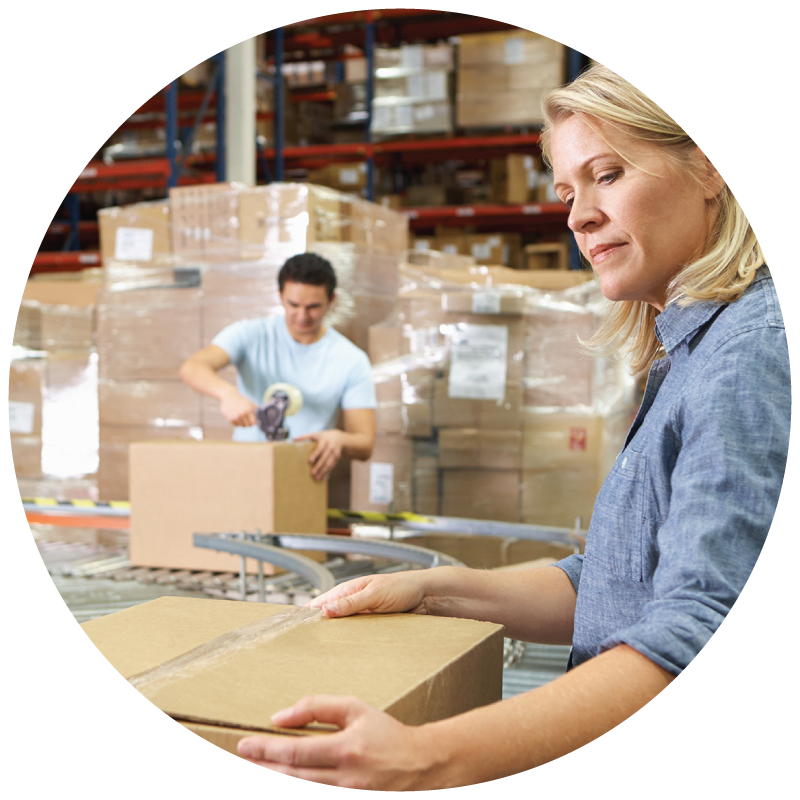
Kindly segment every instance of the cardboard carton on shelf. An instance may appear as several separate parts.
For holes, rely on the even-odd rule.
[[[439,464],[443,469],[466,468],[517,470],[522,468],[522,430],[491,430],[442,428],[439,432]]]
[[[569,250],[566,244],[558,242],[526,245],[524,251],[525,269],[534,270],[552,269],[567,270],[568,266]]]
[[[406,724],[418,725],[446,718],[502,699],[502,627],[492,623],[410,614],[364,615],[328,620],[315,610],[281,605],[165,597],[84,623],[83,630],[116,670],[163,712],[209,741],[235,755],[238,739],[253,733],[269,735],[326,735],[332,726],[316,725],[290,730],[275,727],[270,715],[311,694],[352,695]]]
[[[133,565],[165,568],[237,572],[240,566],[239,556],[194,547],[192,534],[243,531],[325,534],[327,530],[327,483],[312,479],[308,462],[314,443],[271,442],[249,443],[226,441],[145,441],[129,444],[131,518],[130,529],[130,558]],[[257,571],[257,561],[248,558],[248,571]]]

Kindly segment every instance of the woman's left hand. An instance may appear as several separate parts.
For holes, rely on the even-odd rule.
[[[299,727],[314,722],[336,724],[341,730],[330,735],[310,736],[250,736],[239,741],[238,750],[240,756],[277,772],[320,783],[351,788],[378,790],[404,790],[420,788],[437,788],[431,784],[432,772],[436,765],[435,754],[422,727],[407,726],[356,698],[321,695],[306,697],[291,707],[273,715],[272,721],[281,727]]]

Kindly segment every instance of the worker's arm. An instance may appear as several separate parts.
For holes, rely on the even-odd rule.
[[[257,423],[256,413],[257,406],[239,393],[235,386],[219,376],[217,372],[230,363],[229,355],[221,347],[212,344],[198,351],[183,363],[179,371],[180,379],[197,392],[219,400],[221,412],[233,426],[251,426]]]
[[[328,617],[342,617],[364,612],[377,613],[408,612],[481,620],[503,624],[509,637],[527,641],[552,644],[570,644],[572,640],[576,593],[568,576],[559,567],[547,567],[509,571],[495,571],[449,567],[438,567],[433,569],[365,576],[342,583],[306,604],[318,608]]]
[[[245,737],[238,744],[240,755],[281,773],[327,784],[375,790],[432,789],[474,784],[503,777],[536,767],[575,750],[615,727],[642,707],[670,683],[675,677],[627,645],[620,645],[584,663],[550,683],[502,702],[478,708],[448,719],[416,727],[406,726],[355,698],[322,696],[306,698],[271,718],[281,727],[297,727],[315,721],[337,724],[343,730],[326,737]]]
[[[371,456],[375,437],[376,425],[374,409],[368,408],[342,410],[343,430],[334,429],[312,433],[297,437],[295,441],[312,440],[317,443],[310,456],[309,460],[313,477],[317,480],[326,479],[344,453],[355,459],[366,460]]]

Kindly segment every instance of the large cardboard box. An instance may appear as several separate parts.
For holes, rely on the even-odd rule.
[[[251,733],[310,735],[325,735],[332,726],[313,725],[302,729],[283,730],[271,723],[271,715],[309,694],[353,695],[406,724],[417,725],[446,718],[502,699],[503,627],[492,623],[415,614],[365,615],[326,620],[317,610],[278,605],[201,599],[165,597],[84,623],[83,630],[119,673],[162,711],[213,743],[235,754],[237,740]]]
[[[130,536],[130,557],[133,564],[139,566],[218,571],[239,571],[240,557],[194,547],[192,534],[247,531],[322,534],[327,532],[327,484],[311,478],[308,458],[315,444],[308,442],[249,443],[217,441],[133,442],[129,447],[131,519]],[[248,558],[248,569],[255,572],[258,564]]]
[[[439,464],[443,469],[458,468],[503,469],[522,469],[522,430],[490,430],[442,428],[439,432]]]
[[[165,200],[139,203],[125,206],[101,209],[98,214],[101,255],[104,265],[113,260],[128,262],[146,263],[167,259],[171,254],[171,228],[170,203]]]
[[[410,439],[395,435],[376,436],[372,457],[367,461],[352,461],[351,508],[358,511],[399,512],[413,510],[413,444]]]
[[[222,183],[169,188],[169,201],[171,208],[171,239],[173,254],[184,259],[199,259],[212,262],[225,261],[237,258],[239,253],[239,196],[245,185],[235,182]]]
[[[522,387],[518,384],[506,384],[504,398],[499,401],[451,397],[448,388],[448,379],[434,380],[433,423],[435,427],[445,428],[449,427],[460,428],[498,429],[506,430],[519,428],[522,398]]]
[[[182,288],[154,289],[123,291],[102,291],[98,296],[97,344],[99,359],[99,375],[102,380],[175,380],[182,362],[202,347],[201,330],[201,311],[203,295],[200,289]]]
[[[94,344],[96,294],[103,284],[94,278],[80,279],[37,279],[28,281],[24,290],[14,336],[14,343],[34,350],[82,350],[91,348]]]
[[[446,517],[456,517],[513,522],[520,522],[520,483],[521,473],[516,470],[448,469],[442,471],[442,481],[441,514]]]

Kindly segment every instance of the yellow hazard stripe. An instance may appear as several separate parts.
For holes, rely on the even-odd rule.
[[[433,522],[431,517],[416,514],[408,512],[389,513],[385,513],[370,511],[360,511],[336,509],[328,509],[328,519],[358,519],[368,522]]]
[[[389,513],[335,509],[329,509],[327,515],[329,519],[352,520],[361,520],[365,522],[379,523],[396,522],[432,522],[433,518],[426,516],[408,512]],[[50,508],[67,507],[82,509],[101,509],[130,510],[130,503],[126,501],[94,501],[86,499],[60,500],[49,498],[21,498],[24,504]]]
[[[97,502],[85,499],[64,500],[60,500],[49,498],[30,498],[22,497],[22,503],[29,505],[33,505],[51,508],[65,507],[86,509],[105,508],[120,509],[118,510],[130,509],[130,503],[125,501],[103,501]]]

